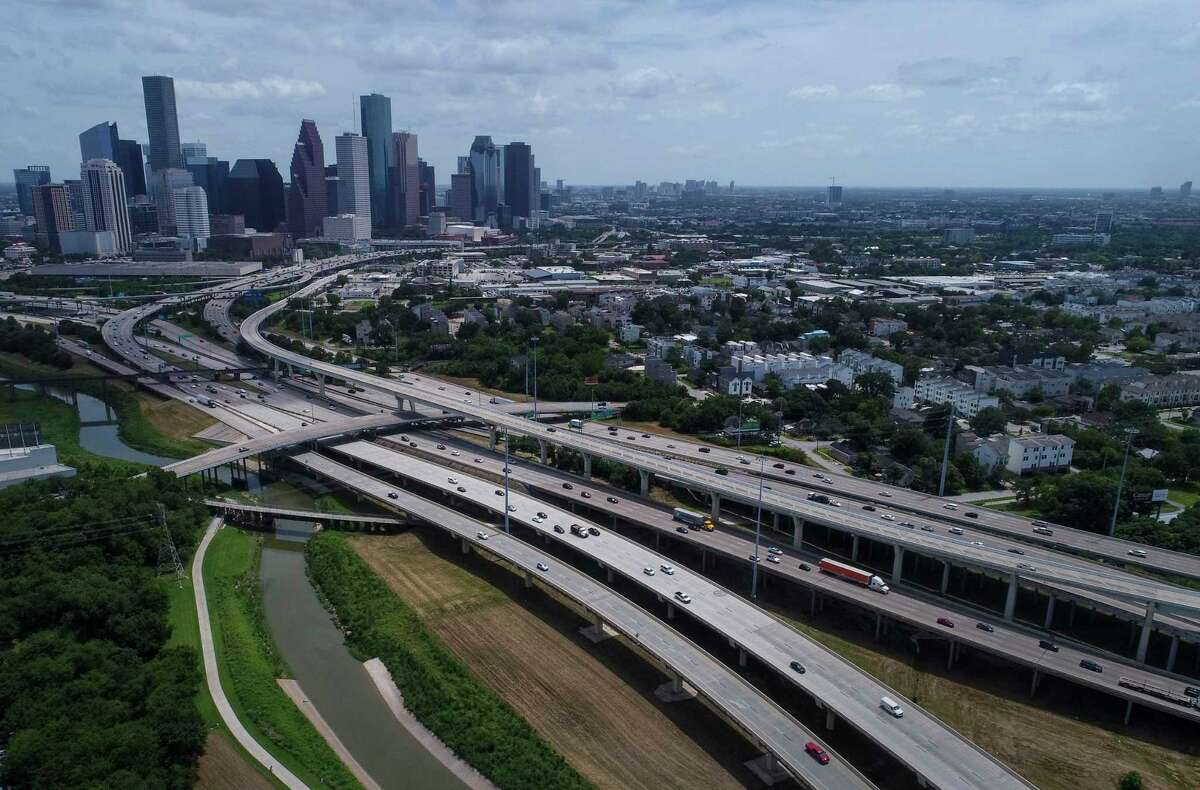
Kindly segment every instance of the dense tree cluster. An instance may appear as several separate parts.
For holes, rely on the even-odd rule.
[[[58,348],[53,334],[39,327],[23,326],[10,316],[0,322],[0,351],[21,354],[36,362],[68,370],[72,365],[71,355]]]
[[[138,524],[153,525],[162,503],[168,528],[181,552],[189,550],[206,513],[186,496],[181,482],[159,471],[131,480],[99,468],[72,479],[26,484],[0,492],[0,511],[7,515],[0,525],[0,744],[7,751],[0,765],[0,785],[12,787],[191,787],[205,732],[193,701],[201,679],[197,654],[190,648],[164,646],[170,633],[166,596],[156,575],[162,528],[134,530]]]

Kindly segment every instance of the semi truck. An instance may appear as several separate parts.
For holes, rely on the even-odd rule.
[[[572,419],[568,421],[568,427],[573,430],[582,431],[583,429],[583,424],[582,420],[578,419]]]
[[[878,576],[830,558],[822,558],[819,563],[820,570],[824,572],[856,583],[883,594],[888,594],[890,587]]]
[[[674,520],[679,521],[692,527],[705,528],[705,522],[711,524],[711,520],[706,516],[702,514],[682,508],[674,508],[673,513]]]

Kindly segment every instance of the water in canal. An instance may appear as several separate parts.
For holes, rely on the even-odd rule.
[[[278,521],[278,536],[283,541],[263,548],[261,568],[265,609],[268,623],[279,650],[302,690],[366,771],[383,787],[410,790],[465,790],[466,785],[429,752],[394,718],[363,666],[345,647],[342,635],[321,604],[306,573],[303,543],[312,528],[307,522]]]

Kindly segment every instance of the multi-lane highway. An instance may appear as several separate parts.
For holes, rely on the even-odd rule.
[[[293,459],[309,470],[367,496],[384,507],[399,510],[458,536],[464,543],[504,559],[542,583],[566,595],[615,628],[694,688],[760,743],[794,775],[811,787],[832,789],[873,787],[867,779],[835,754],[827,765],[821,765],[805,752],[807,742],[822,742],[780,707],[701,648],[646,611],[553,556],[461,513],[418,497],[379,480],[314,453],[305,453]]]

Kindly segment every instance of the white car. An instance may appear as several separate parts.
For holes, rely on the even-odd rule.
[[[455,450],[451,452],[452,456],[456,457],[460,456],[460,452],[456,450]]]
[[[654,576],[656,572],[653,568],[649,567],[645,567],[643,570],[644,575],[650,576]]]
[[[486,532],[481,530],[477,532],[477,538],[480,540],[486,540],[489,538],[489,534]]]
[[[517,506],[513,504],[509,504],[508,507],[508,511],[511,512],[516,512],[517,510]]]
[[[877,495],[887,498],[891,498],[892,494],[886,491],[880,490]]]
[[[672,565],[666,564],[662,564],[659,569],[666,575],[674,575],[675,571]]]
[[[688,594],[681,591],[676,591],[674,594],[674,598],[680,602],[686,604],[690,604],[692,599]]]
[[[458,485],[458,481],[456,477],[451,476],[447,478],[447,482],[452,485]]]
[[[895,517],[891,514],[886,514],[886,513],[881,515],[881,519],[888,521],[894,521]]]
[[[549,566],[543,562],[539,562],[536,566],[539,571],[545,572],[549,570]]]

